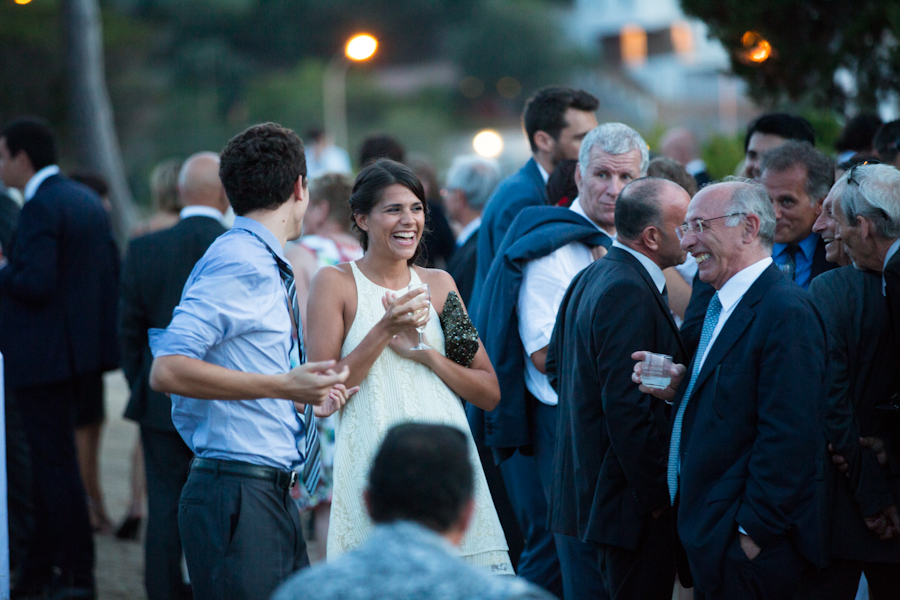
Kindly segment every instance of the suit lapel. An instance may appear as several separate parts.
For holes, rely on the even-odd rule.
[[[678,341],[679,349],[683,357],[687,355],[681,337],[678,327],[665,300],[661,294],[652,278],[642,264],[634,256],[620,248],[612,247],[606,256],[612,260],[616,260],[628,264],[638,272],[648,286],[652,291],[659,307],[665,315]]]
[[[755,317],[755,306],[781,274],[774,261],[750,287],[738,303],[711,347],[695,384],[692,396],[696,396],[698,391],[728,352],[741,337]],[[694,361],[702,358],[695,355]]]

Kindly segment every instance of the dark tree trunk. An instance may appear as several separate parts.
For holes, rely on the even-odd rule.
[[[124,244],[137,221],[137,215],[130,189],[127,184],[121,153],[115,130],[112,107],[106,86],[100,9],[97,0],[61,0],[62,29],[64,33],[69,90],[69,122],[79,165],[104,177],[109,185],[109,198],[112,205],[112,223],[116,237],[120,244]]]

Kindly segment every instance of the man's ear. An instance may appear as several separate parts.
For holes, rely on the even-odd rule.
[[[556,141],[549,133],[542,131],[537,131],[534,135],[535,146],[543,153],[548,154],[552,154],[555,148]]]
[[[863,241],[867,241],[871,235],[873,229],[869,220],[861,216],[857,215],[856,220],[856,226],[858,226],[860,230],[860,236]]]
[[[582,187],[582,181],[581,166],[580,162],[576,164],[574,174],[574,178],[578,192],[579,192],[579,196],[583,196]]]
[[[750,213],[744,217],[744,238],[749,241],[758,237],[760,230],[761,223],[758,215]]]
[[[296,199],[302,201],[308,201],[308,191],[307,180],[305,176],[301,175],[297,179],[294,184],[293,193]]]
[[[650,250],[654,251],[659,249],[662,238],[661,231],[655,226],[648,226],[643,231],[641,235],[644,245]]]

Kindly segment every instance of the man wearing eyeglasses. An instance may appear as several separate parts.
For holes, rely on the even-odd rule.
[[[806,290],[814,277],[835,266],[825,260],[825,245],[818,234],[811,230],[822,210],[822,203],[834,182],[834,163],[828,156],[804,142],[790,141],[765,153],[762,160],[760,182],[765,186],[773,204],[776,218],[775,243],[773,249],[773,260],[786,276]]]
[[[691,201],[684,225],[678,229],[682,247],[698,261],[698,277],[717,290],[708,307],[698,348],[681,384],[654,394],[663,399],[674,399],[667,471],[668,494],[675,509],[678,536],[686,553],[698,600],[748,598],[791,599],[808,563],[819,562],[819,533],[816,523],[816,472],[825,458],[822,437],[826,363],[826,341],[823,323],[806,292],[783,276],[771,258],[776,226],[774,210],[764,186],[745,180],[734,180],[704,188]],[[655,393],[642,385],[641,392]]]

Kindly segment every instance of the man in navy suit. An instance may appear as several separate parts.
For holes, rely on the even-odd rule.
[[[123,355],[122,366],[131,388],[131,397],[124,415],[140,424],[147,482],[148,516],[145,551],[145,585],[149,600],[176,600],[191,597],[183,582],[181,567],[182,546],[178,526],[178,502],[188,474],[193,454],[176,430],[171,417],[172,403],[168,396],[150,389],[149,381],[152,358],[147,331],[152,328],[166,328],[181,297],[183,288],[194,266],[217,237],[226,231],[221,222],[229,204],[219,176],[219,158],[215,153],[205,152],[188,157],[181,169],[178,180],[178,192],[183,205],[180,222],[173,227],[137,238],[130,243],[123,269],[120,305],[120,337]]]
[[[476,277],[469,310],[473,320],[477,320],[483,287],[494,258],[512,221],[525,207],[546,205],[546,182],[556,165],[564,159],[577,159],[582,141],[586,134],[598,125],[594,114],[599,104],[596,98],[584,91],[558,87],[549,87],[540,90],[527,101],[522,118],[522,123],[532,151],[532,158],[517,172],[500,183],[488,201],[483,214],[478,240]],[[525,538],[525,546],[517,566],[517,574],[558,595],[562,595],[560,568],[552,534],[547,528],[546,507],[534,457],[517,453],[503,462],[502,468],[507,489]],[[481,413],[470,405],[467,409],[476,444],[484,445]]]
[[[79,473],[74,442],[74,411],[76,403],[87,394],[102,394],[102,373],[117,367],[116,310],[119,259],[107,216],[96,193],[58,174],[54,133],[45,122],[35,119],[19,119],[0,130],[0,176],[8,186],[23,189],[25,200],[7,263],[0,271],[0,293],[4,294],[0,314],[0,350],[4,354],[6,382],[15,392],[31,451],[34,494],[34,533],[14,596],[50,592],[53,598],[88,598],[94,596],[93,564],[94,556],[85,492]]]
[[[605,258],[580,271],[568,289],[559,310],[546,362],[546,372],[558,395],[555,465],[549,497],[551,529],[591,544],[607,594],[610,599],[670,600],[676,575],[671,536],[671,517],[666,486],[666,465],[669,410],[665,403],[636,389],[631,382],[631,353],[638,347],[673,356],[677,362],[686,360],[678,330],[667,303],[663,269],[683,263],[685,256],[674,231],[683,221],[690,197],[679,185],[658,178],[642,178],[627,185],[616,200],[615,223],[617,238]],[[591,575],[582,569],[581,578]]]
[[[667,474],[669,494],[676,511],[676,529],[687,556],[698,600],[744,598],[792,599],[804,568],[811,562],[821,563],[821,543],[816,510],[825,449],[823,436],[826,383],[826,337],[823,323],[808,294],[784,276],[771,260],[776,219],[765,187],[745,180],[706,186],[692,199],[684,225],[678,231],[683,249],[691,252],[699,264],[698,276],[717,290],[708,306],[699,345],[676,395],[672,386],[658,396],[674,396]]]

